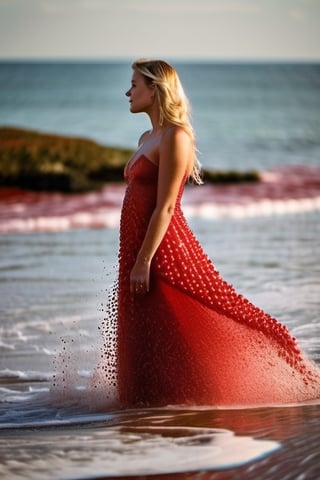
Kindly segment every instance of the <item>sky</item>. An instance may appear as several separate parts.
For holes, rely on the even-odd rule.
[[[232,60],[236,59],[287,60],[320,60],[320,0],[112,0],[0,0],[0,59],[7,59],[76,59],[129,58],[146,57]]]

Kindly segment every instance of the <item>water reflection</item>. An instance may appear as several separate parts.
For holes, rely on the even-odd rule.
[[[226,410],[217,410],[213,409],[177,411],[174,416],[167,416],[168,411],[158,412],[142,412],[130,420],[126,419],[122,422],[122,428],[129,431],[135,428],[147,431],[149,427],[157,427],[158,433],[162,428],[164,435],[167,426],[193,426],[207,428],[222,428],[232,430],[238,435],[252,436],[257,439],[268,439],[279,441],[282,448],[261,459],[238,468],[216,471],[208,471],[170,475],[153,476],[151,480],[163,480],[171,478],[175,480],[229,480],[233,479],[260,480],[294,480],[298,479],[313,480],[320,478],[320,435],[319,424],[320,404],[285,406],[252,409]],[[144,479],[141,476],[135,478]]]

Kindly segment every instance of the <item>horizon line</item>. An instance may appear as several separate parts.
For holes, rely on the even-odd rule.
[[[158,59],[162,59],[174,62],[200,63],[285,63],[289,64],[302,63],[320,63],[320,57],[258,57],[231,57],[185,56],[181,55],[174,56],[156,55],[154,56],[148,56],[145,58]],[[143,58],[140,56],[98,56],[94,57],[68,56],[31,56],[27,57],[13,56],[4,57],[0,56],[0,62],[26,62],[30,63],[35,62],[45,62],[49,63],[66,62],[74,63],[78,62],[91,63],[99,62],[120,63],[132,62],[135,58]]]

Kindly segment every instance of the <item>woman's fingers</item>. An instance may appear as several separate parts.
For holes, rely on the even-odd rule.
[[[138,282],[137,284],[136,282],[135,289],[135,293],[138,294],[144,294],[145,292],[145,287],[144,283],[140,282]]]
[[[150,269],[149,265],[142,264],[136,262],[131,272],[130,277],[130,292],[134,294],[140,295],[145,294],[149,291],[150,273]]]
[[[141,281],[136,281],[132,280],[130,283],[130,289],[131,293],[138,294],[144,294],[148,291],[146,287],[146,283]]]

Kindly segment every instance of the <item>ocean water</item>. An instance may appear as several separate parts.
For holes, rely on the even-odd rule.
[[[260,64],[188,63],[176,62],[176,67],[191,103],[201,162],[211,168],[265,169],[280,165],[305,164],[319,165],[320,149],[320,120],[319,116],[320,102],[320,64]],[[31,62],[27,63],[0,62],[0,125],[13,125],[66,134],[85,136],[106,144],[135,147],[141,132],[150,127],[146,115],[129,115],[128,102],[124,92],[129,88],[132,74],[130,62],[106,63]]]
[[[316,480],[320,477],[319,428],[320,405],[317,401],[303,405],[274,405],[261,408],[217,409],[212,406],[187,408],[179,405],[158,409],[119,411],[111,407],[96,411],[95,396],[85,385],[96,363],[101,342],[99,326],[104,316],[107,289],[116,274],[119,211],[125,186],[120,183],[90,194],[65,196],[57,194],[0,191],[0,475],[6,479],[70,479],[126,477],[203,480],[256,479]],[[269,65],[177,64],[192,105],[202,163],[212,168],[259,169],[264,181],[255,185],[186,187],[184,208],[191,226],[223,277],[253,302],[287,325],[309,357],[320,364],[319,280],[320,140],[319,95],[320,65]],[[107,144],[133,147],[141,130],[149,127],[144,116],[130,116],[124,92],[129,85],[131,73],[130,64],[52,63],[0,63],[0,123],[65,134],[86,136]],[[54,357],[61,349],[61,339],[73,344],[72,351],[79,361],[65,396],[58,399],[51,394]]]

